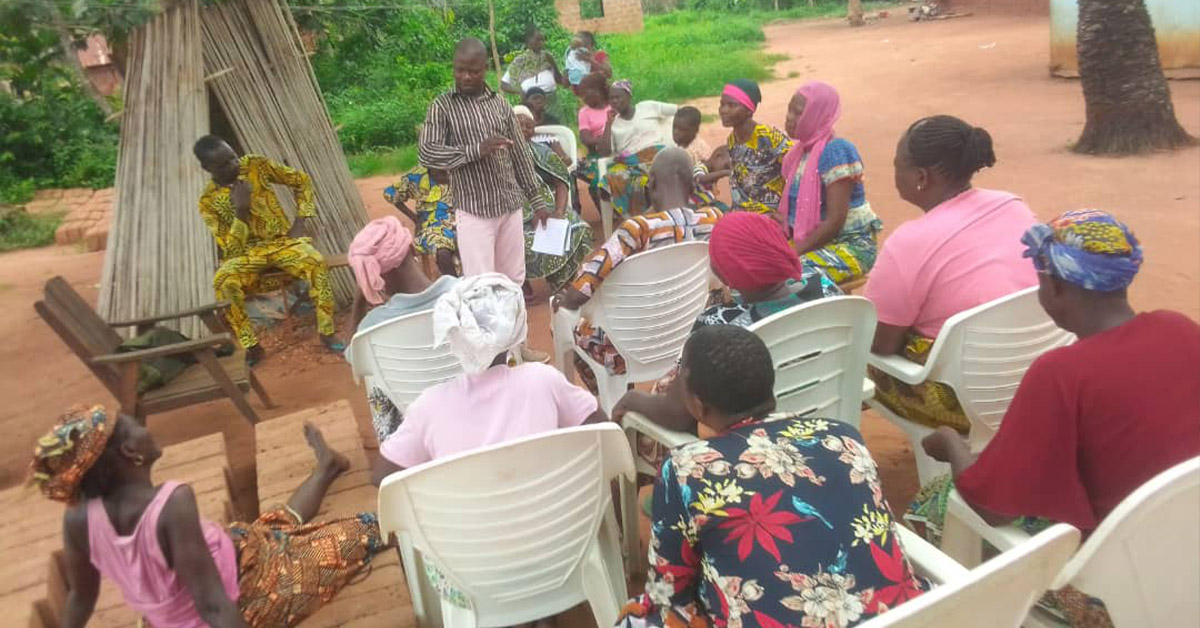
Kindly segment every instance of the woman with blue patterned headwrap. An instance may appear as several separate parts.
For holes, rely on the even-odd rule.
[[[977,457],[971,453],[961,435],[943,427],[923,441],[924,450],[935,459],[950,463],[953,477],[934,481],[920,492],[909,517],[940,525],[944,512],[944,497],[952,487],[992,525],[1001,525],[1019,517],[1068,523],[1089,534],[1129,494],[1157,474],[1200,453],[1200,325],[1181,313],[1166,311],[1135,313],[1125,295],[1143,260],[1142,248],[1128,227],[1107,212],[1080,209],[1031,227],[1021,239],[1039,274],[1039,300],[1056,324],[1078,336],[1077,343],[1045,353],[1029,367],[995,437]],[[1054,607],[1074,626],[1112,626],[1101,601],[1069,588],[1054,595]]]

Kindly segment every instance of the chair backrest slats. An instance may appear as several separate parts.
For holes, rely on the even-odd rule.
[[[54,277],[45,284],[43,300],[34,304],[35,310],[68,347],[115,397],[120,398],[120,382],[121,376],[116,367],[108,365],[97,365],[92,362],[93,357],[114,353],[122,340],[62,277]]]
[[[1075,336],[1057,327],[1041,307],[1035,287],[1020,291],[951,317],[946,323],[930,355],[931,370],[930,379],[950,384],[971,423],[970,444],[974,450],[979,451],[994,435],[1025,373],[1034,360],[1049,350],[1074,342]]]
[[[419,552],[423,560],[436,565],[451,584],[469,598],[480,625],[509,625],[527,620],[530,608],[567,607],[578,602],[587,553],[596,544],[603,518],[611,516],[610,481],[621,475],[633,477],[632,455],[620,427],[610,423],[558,430],[446,458],[388,476],[379,490],[380,530],[394,534]],[[619,572],[620,553],[614,544],[611,549]]]
[[[669,371],[678,358],[696,317],[705,309],[709,287],[709,267],[707,242],[691,241],[662,247],[634,255],[620,264],[606,279],[591,302],[585,307],[584,314],[604,331],[625,360],[628,373],[632,381],[646,381],[659,377]]]
[[[378,324],[355,334],[350,346],[351,363],[357,377],[367,378],[368,385],[380,388],[401,412],[426,389],[454,378],[463,372],[461,362],[450,352],[448,344],[433,345],[432,310],[411,314]]]
[[[803,413],[842,421],[858,427],[860,423],[863,379],[866,375],[867,358],[876,323],[875,309],[871,303],[862,297],[847,296],[827,298],[797,306],[763,319],[749,328],[762,338],[770,350],[776,371],[775,389],[778,411]]]
[[[1200,554],[1200,458],[1191,458],[1161,473],[1141,486],[1124,500],[1109,514],[1063,570],[1055,586],[1072,585],[1089,595],[1103,600],[1114,625],[1162,628],[1195,624],[1200,617],[1200,571],[1195,560]]]

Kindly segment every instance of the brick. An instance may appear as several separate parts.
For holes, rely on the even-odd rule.
[[[90,229],[85,235],[83,239],[83,247],[86,252],[92,252],[104,250],[106,249],[108,230],[107,226],[101,226],[97,224]]]
[[[47,189],[45,190],[38,190],[34,195],[34,201],[42,201],[51,200],[56,201],[62,198],[63,194],[63,189]]]
[[[65,210],[65,206],[57,199],[47,199],[45,200],[35,200],[29,203],[24,206],[25,211],[31,214],[45,214],[61,212]]]

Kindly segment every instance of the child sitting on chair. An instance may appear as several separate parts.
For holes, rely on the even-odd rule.
[[[676,112],[673,123],[673,139],[676,145],[686,150],[692,159],[696,184],[693,196],[693,207],[714,206],[724,211],[728,207],[717,200],[714,188],[716,182],[729,174],[728,153],[723,151],[724,163],[713,163],[721,156],[714,153],[709,144],[698,136],[701,123],[701,113],[696,107],[684,106]]]

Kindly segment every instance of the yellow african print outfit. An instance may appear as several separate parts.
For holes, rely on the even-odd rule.
[[[775,212],[778,208],[784,188],[781,170],[783,158],[792,147],[792,141],[781,131],[767,125],[757,124],[747,142],[738,142],[734,134],[730,133],[726,144],[730,154],[732,169],[729,182],[732,202],[731,209],[764,214]]]
[[[279,183],[292,189],[297,208],[297,217],[316,217],[315,200],[311,180],[307,174],[258,155],[245,155],[240,159],[241,169],[238,180],[250,183],[250,224],[238,219],[230,197],[230,188],[210,181],[199,199],[199,212],[216,240],[222,262],[214,275],[213,283],[217,298],[231,303],[226,318],[244,348],[258,345],[258,339],[244,308],[245,295],[277,289],[279,285],[262,281],[261,275],[268,270],[279,270],[307,282],[316,308],[319,334],[326,335],[334,334],[334,301],[324,257],[311,245],[311,238],[291,238],[287,236],[292,224],[270,185]]]

